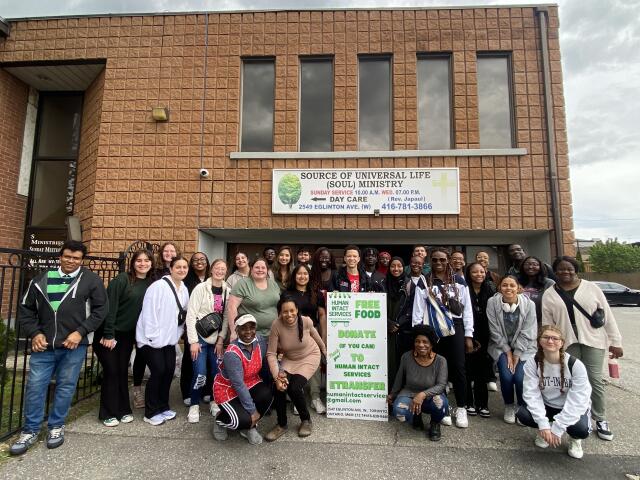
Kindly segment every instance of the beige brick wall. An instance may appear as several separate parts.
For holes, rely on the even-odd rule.
[[[26,197],[17,194],[26,112],[29,90],[27,85],[5,71],[0,70],[0,112],[2,112],[2,121],[0,121],[0,181],[0,247],[21,249],[23,245],[25,217],[27,205]]]
[[[105,75],[103,70],[85,92],[83,105],[82,120],[77,166],[77,173],[74,204],[74,214],[79,217],[82,227],[84,242],[91,242],[93,238],[93,229],[94,218],[102,218],[93,216],[103,211],[103,205],[95,204],[95,194],[96,188],[104,183],[104,179],[98,179],[96,173],[97,168],[99,139],[101,130],[109,133],[109,125],[101,125],[102,101]]]
[[[197,228],[397,229],[548,230],[552,228],[548,163],[546,154],[540,40],[535,8],[436,9],[392,11],[254,12],[225,14],[82,18],[17,22],[10,37],[0,47],[0,61],[106,59],[95,171],[94,208],[91,216],[90,195],[83,196],[79,208],[92,252],[114,254],[139,237],[153,241],[175,239],[187,253],[196,250]],[[334,151],[357,150],[357,54],[380,53],[393,54],[393,149],[417,149],[416,53],[445,52],[452,53],[455,137],[456,148],[478,148],[479,142],[476,76],[476,51],[512,51],[517,147],[526,148],[528,155],[515,157],[281,160],[229,160],[229,152],[239,151],[240,72],[242,56],[276,56],[274,150],[297,151],[299,55],[317,54],[335,56]],[[271,168],[358,167],[419,167],[458,166],[461,170],[461,215],[325,216],[271,215]],[[565,250],[574,248],[567,145],[556,7],[550,7],[549,37]],[[149,114],[154,105],[169,106],[171,114],[169,123],[153,123]],[[212,172],[212,181],[201,181],[197,174],[201,165]],[[91,189],[88,175],[82,192]]]

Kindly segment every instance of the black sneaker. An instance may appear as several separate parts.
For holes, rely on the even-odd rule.
[[[438,423],[431,421],[430,424],[428,432],[428,436],[431,441],[439,441],[441,438],[441,432],[440,423]]]
[[[484,407],[478,409],[478,413],[480,417],[485,418],[490,418],[490,412],[488,408]]]
[[[605,419],[601,421],[596,421],[597,434],[600,439],[604,440],[609,441],[613,440],[613,433],[610,431],[608,423]]]
[[[475,407],[471,406],[467,406],[466,408],[468,416],[476,416],[478,412],[477,411]]]
[[[60,446],[64,443],[64,424],[63,426],[52,428],[49,430],[46,443],[48,449],[52,449],[56,448]]]
[[[9,451],[11,455],[21,455],[25,453],[29,448],[37,442],[38,434],[37,432],[22,432],[20,436],[17,441],[12,444]]]

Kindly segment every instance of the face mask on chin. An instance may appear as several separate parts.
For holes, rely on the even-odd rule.
[[[251,345],[255,342],[257,342],[257,337],[254,337],[250,342],[246,342],[242,341],[238,336],[238,342],[246,346],[250,346]]]

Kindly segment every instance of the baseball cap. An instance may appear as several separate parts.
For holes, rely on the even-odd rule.
[[[236,327],[238,327],[246,324],[251,322],[257,325],[257,322],[254,316],[250,314],[244,314],[236,319],[235,324]]]

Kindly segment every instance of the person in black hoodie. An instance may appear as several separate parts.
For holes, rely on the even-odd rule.
[[[408,280],[404,272],[404,265],[403,260],[399,257],[393,257],[390,262],[386,276],[387,298],[387,309],[388,337],[387,341],[389,390],[394,383],[395,376],[399,365],[399,356],[397,352],[398,333],[399,329],[398,317],[406,300],[406,294],[405,285]]]
[[[98,275],[81,266],[83,259],[88,250],[80,241],[66,241],[60,251],[60,268],[40,273],[32,280],[19,307],[18,316],[22,334],[31,340],[30,369],[25,392],[25,420],[22,433],[9,452],[14,455],[23,454],[36,442],[43,418],[47,393],[52,377],[56,378],[54,397],[48,417],[48,434],[46,443],[48,448],[57,448],[64,443],[64,425],[76,388],[81,368],[84,362],[89,342],[88,335],[100,327],[108,314],[108,300],[103,281]]]
[[[386,291],[386,276],[378,271],[378,250],[372,247],[368,247],[364,249],[364,259],[363,264],[366,274],[375,285],[379,285],[383,288],[382,292]]]
[[[473,311],[474,327],[473,334],[474,350],[466,355],[467,377],[467,413],[472,416],[478,415],[489,419],[487,379],[493,376],[492,361],[488,354],[487,349],[490,336],[486,310],[488,300],[496,293],[496,289],[482,264],[476,262],[467,266],[465,274],[468,284],[469,293]]]
[[[348,245],[344,250],[344,259],[345,266],[339,268],[333,279],[332,291],[347,292],[384,292],[384,285],[378,281],[376,282],[366,274],[365,270],[360,264],[360,249],[354,245]]]

